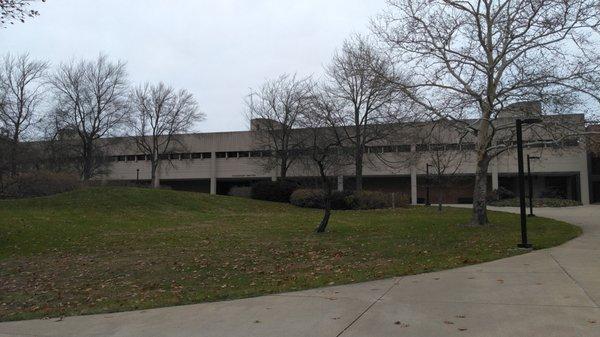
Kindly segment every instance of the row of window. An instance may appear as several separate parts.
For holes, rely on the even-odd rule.
[[[159,159],[164,160],[197,160],[212,159],[212,152],[204,152],[202,153],[177,153],[163,154],[159,155]],[[272,154],[268,151],[231,151],[229,152],[216,152],[216,158],[246,158],[250,157],[257,158],[268,157]],[[121,155],[119,156],[112,156],[110,160],[118,162],[130,162],[151,160],[150,155]]]
[[[474,151],[476,146],[474,143],[450,143],[448,144],[417,144],[415,149],[417,152],[438,151]],[[263,158],[272,156],[271,151],[231,151],[227,152],[215,152],[216,158],[222,159],[235,158]],[[161,160],[200,160],[212,158],[212,152],[203,152],[201,153],[174,153],[158,155]],[[411,152],[411,145],[389,145],[387,146],[373,146],[367,147],[365,152],[373,154],[396,153],[406,153]],[[529,146],[533,148],[539,148],[548,147],[552,148],[567,147],[574,147],[579,146],[579,141],[575,139],[573,140],[566,140],[561,143],[542,143]],[[149,155],[121,155],[111,157],[112,161],[123,162],[130,162],[151,160]],[[506,145],[515,145],[514,142]]]

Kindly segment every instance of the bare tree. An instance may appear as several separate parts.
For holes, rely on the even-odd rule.
[[[348,141],[354,150],[354,161],[356,180],[356,190],[362,190],[363,184],[363,171],[365,151],[368,145],[386,138],[392,121],[391,114],[401,111],[394,108],[400,93],[396,90],[389,78],[394,76],[394,66],[392,61],[383,54],[379,52],[367,38],[360,36],[356,36],[344,42],[342,49],[334,57],[327,69],[329,80],[326,90],[331,99],[335,99],[339,108],[337,117]]]
[[[331,202],[333,191],[333,184],[332,177],[337,176],[339,170],[343,168],[349,157],[343,142],[343,133],[339,127],[339,123],[337,107],[333,104],[321,93],[315,93],[313,97],[311,107],[302,114],[300,121],[303,142],[302,147],[302,163],[309,172],[317,171],[320,178],[324,197],[324,215],[316,230],[317,233],[325,233],[331,214]]]
[[[264,158],[264,166],[268,171],[278,167],[280,178],[286,179],[288,170],[296,160],[298,147],[301,142],[300,135],[293,130],[298,127],[299,116],[305,113],[309,105],[311,89],[314,85],[310,78],[298,79],[296,75],[285,74],[273,80],[268,80],[257,90],[251,92],[246,102],[248,109],[249,118],[259,123],[255,128],[255,145],[258,150],[268,150],[272,155]]]
[[[444,190],[448,189],[453,179],[466,161],[473,153],[470,149],[470,143],[464,141],[463,135],[458,134],[457,129],[452,127],[451,123],[444,121],[437,121],[439,122],[429,123],[423,129],[424,133],[420,135],[422,139],[417,152],[417,159],[421,164],[430,165],[435,181],[434,182],[437,192],[438,211],[442,212],[442,207],[444,195]],[[430,185],[431,181],[426,183]]]
[[[39,106],[43,98],[43,87],[44,83],[43,78],[48,67],[48,63],[43,61],[32,60],[27,53],[16,57],[8,53],[3,59],[0,68],[0,94],[2,97],[2,102],[0,105],[0,119],[10,141],[8,159],[11,176],[16,176],[19,162],[20,144],[24,135],[39,116]]]
[[[488,222],[486,201],[488,168],[491,160],[513,147],[515,142],[497,142],[499,135],[513,134],[514,119],[501,118],[510,106],[523,101],[537,101],[560,108],[554,111],[572,111],[587,102],[585,96],[597,101],[600,81],[599,50],[596,35],[600,19],[598,4],[595,0],[554,1],[550,0],[474,0],[470,1],[448,0],[390,0],[388,9],[374,25],[374,32],[393,49],[395,60],[405,68],[405,81],[396,81],[398,89],[428,112],[432,119],[444,119],[452,121],[463,131],[468,132],[476,138],[476,172],[472,224],[483,225]],[[566,134],[581,128],[572,125],[563,128]]]
[[[163,156],[173,150],[172,146],[178,142],[177,134],[188,132],[196,123],[204,119],[204,115],[198,109],[198,105],[192,94],[185,90],[177,90],[161,82],[157,85],[145,84],[135,89],[131,95],[131,102],[133,110],[132,121],[132,128],[137,148],[149,157],[151,164],[152,187],[156,188],[160,187],[160,179],[158,172]]]
[[[101,138],[115,134],[128,118],[127,100],[128,88],[126,66],[123,61],[111,62],[106,55],[100,55],[96,60],[90,61],[86,60],[72,61],[60,65],[49,81],[53,89],[55,103],[52,117],[61,132],[74,132],[79,141],[78,147],[79,169],[82,180],[88,180],[102,172],[106,165],[104,158],[102,145],[97,141]]]
[[[7,24],[14,24],[15,21],[24,23],[26,18],[32,18],[38,16],[40,13],[36,10],[27,8],[33,3],[39,0],[0,0],[0,22],[3,27]],[[45,2],[45,0],[41,0],[41,2]]]

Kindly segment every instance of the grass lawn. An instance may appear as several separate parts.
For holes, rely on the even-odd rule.
[[[494,225],[486,228],[468,228],[460,225],[468,222],[470,211],[463,209],[446,209],[440,214],[433,208],[413,208],[371,211],[341,211],[333,213],[328,233],[319,235],[313,233],[322,211],[297,208],[290,205],[235,198],[179,192],[124,188],[93,188],[46,198],[0,201],[0,320],[9,320],[130,310],[237,298],[433,271],[482,262],[523,253],[514,248],[520,237],[518,216],[502,213],[489,213]],[[580,229],[568,224],[541,218],[530,219],[530,239],[538,249],[554,246],[580,235]]]

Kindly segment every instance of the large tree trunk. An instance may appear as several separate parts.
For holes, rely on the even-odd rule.
[[[324,215],[319,225],[316,230],[317,233],[325,233],[330,218],[331,212],[331,202],[332,188],[330,183],[325,173],[323,165],[319,163],[319,168],[320,172],[325,195]]]
[[[158,171],[159,161],[155,160],[156,161],[152,161],[151,166],[151,182],[152,188],[157,189],[161,188],[160,187],[160,179],[158,175]]]
[[[490,141],[489,136],[489,119],[491,115],[491,104],[482,104],[482,118],[480,121],[480,127],[477,134],[477,161],[475,183],[473,197],[473,214],[471,222],[471,225],[478,226],[483,226],[488,223],[487,212],[487,196],[488,170],[490,161],[487,148]],[[494,89],[488,84],[489,92],[490,92]]]
[[[473,214],[471,222],[471,225],[482,226],[488,224],[487,209],[487,196],[488,174],[489,161],[487,157],[482,160],[478,161],[477,166],[473,198]]]

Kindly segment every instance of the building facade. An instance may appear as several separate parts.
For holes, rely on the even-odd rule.
[[[364,156],[363,189],[398,193],[414,204],[423,202],[429,184],[432,202],[436,202],[438,197],[445,203],[472,203],[475,160],[474,143],[463,139],[434,144],[424,143],[422,138],[399,137],[402,141],[389,141],[367,147]],[[160,183],[174,189],[216,194],[228,194],[236,187],[250,186],[257,181],[278,179],[277,169],[268,169],[269,152],[260,149],[256,142],[257,126],[253,123],[250,131],[190,134],[177,136],[179,147],[164,155],[159,171]],[[560,146],[550,141],[538,143],[525,149],[525,154],[539,159],[531,160],[531,167],[535,197],[552,197],[576,200],[584,204],[600,200],[600,165],[592,165],[594,156],[590,155],[584,139],[561,142]],[[146,182],[150,180],[150,163],[145,155],[139,153],[134,143],[124,138],[111,141],[115,144],[109,147],[110,162],[109,173],[102,178],[115,181]],[[489,172],[490,191],[501,189],[517,193],[517,169],[516,151],[510,150],[492,160]],[[430,157],[424,155],[434,150],[447,149],[450,154],[458,148],[464,153],[464,158],[454,168],[437,178],[433,169],[427,174]],[[353,166],[349,165],[332,173],[332,179],[337,179],[339,190],[353,187]],[[291,167],[287,177],[309,184],[316,174],[298,164]],[[585,120],[583,115],[567,115],[571,119],[584,126]]]

